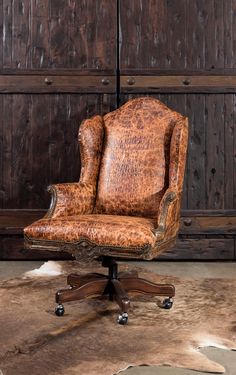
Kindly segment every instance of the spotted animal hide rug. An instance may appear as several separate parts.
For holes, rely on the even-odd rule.
[[[144,269],[139,269],[140,276],[158,283],[171,281],[176,287],[176,295],[174,305],[170,311],[157,307],[158,297],[132,297],[132,306],[129,316],[129,323],[125,326],[116,324],[117,305],[102,298],[98,298],[65,304],[66,311],[63,317],[54,316],[54,294],[57,289],[64,288],[66,281],[66,274],[76,270],[80,273],[105,271],[93,266],[87,268],[75,262],[49,262],[39,272],[26,274],[22,277],[1,282],[0,289],[1,312],[0,317],[0,373],[4,375],[45,375],[109,375],[116,374],[130,366],[149,365],[165,365],[218,373],[224,372],[224,367],[210,360],[199,352],[199,348],[209,346],[232,349],[236,350],[236,280],[226,279],[186,279],[171,277],[161,277]],[[53,263],[57,269],[49,275],[46,267]],[[121,266],[121,270],[126,270],[128,266]]]

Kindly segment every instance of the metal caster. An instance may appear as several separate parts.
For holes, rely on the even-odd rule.
[[[167,309],[171,309],[173,305],[173,299],[169,297],[169,298],[164,299],[162,303],[162,308]]]
[[[55,314],[58,316],[63,316],[65,311],[64,306],[61,304],[59,304],[55,309]]]
[[[121,325],[126,325],[128,321],[128,313],[121,313],[123,314],[119,314],[117,320],[117,322]]]

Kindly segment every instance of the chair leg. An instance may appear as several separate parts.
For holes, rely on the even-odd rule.
[[[103,295],[107,285],[107,280],[104,276],[104,279],[90,281],[83,285],[72,289],[59,290],[56,294],[56,301],[58,304],[57,308],[55,310],[56,315],[60,316],[64,314],[64,308],[62,304],[63,302],[67,302],[72,301],[81,300],[88,297],[100,295]]]
[[[173,299],[171,298],[175,296],[175,289],[174,285],[170,284],[156,284],[147,280],[140,278],[132,278],[128,277],[128,278],[124,277],[126,278],[119,278],[119,280],[123,286],[126,292],[135,292],[135,294],[149,294],[157,296],[163,296],[168,297],[161,301],[163,302],[158,304],[160,308],[161,307],[167,309],[171,309],[173,304]]]
[[[64,308],[62,303],[72,301],[80,300],[94,296],[108,295],[111,301],[115,300],[120,308],[120,313],[118,316],[118,323],[123,325],[127,323],[128,319],[128,314],[130,306],[130,300],[127,294],[129,292],[133,292],[136,294],[148,294],[158,296],[163,296],[168,297],[163,300],[161,307],[168,309],[171,309],[173,303],[172,298],[175,294],[175,287],[171,284],[156,284],[150,281],[138,277],[137,271],[122,272],[118,276],[116,262],[110,258],[103,258],[103,266],[108,267],[109,271],[107,276],[97,273],[90,273],[86,275],[82,275],[72,274],[67,277],[67,282],[71,287],[71,289],[59,290],[56,294],[56,301],[58,305],[55,311],[56,315],[61,316],[64,314]]]
[[[126,278],[119,278],[120,281],[124,288],[126,292],[130,292],[129,291],[138,293],[143,294],[149,294],[161,296],[166,296],[173,297],[175,294],[175,287],[171,284],[156,284],[147,280],[140,278],[133,278],[130,277]]]
[[[128,319],[128,314],[130,306],[130,300],[121,282],[117,279],[112,279],[110,281],[113,287],[113,294],[114,298],[119,306],[121,311],[119,315],[117,320],[119,324],[125,325],[127,323]]]
[[[101,279],[107,279],[107,276],[97,273],[91,273],[89,274],[84,275],[72,274],[68,275],[67,280],[67,284],[71,286],[72,288],[81,286],[91,281],[93,281]]]

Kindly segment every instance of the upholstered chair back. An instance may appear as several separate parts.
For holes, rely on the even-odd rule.
[[[105,115],[103,119],[104,135],[100,166],[98,173],[96,200],[94,213],[103,214],[155,217],[157,215],[159,204],[170,182],[171,154],[175,165],[171,168],[180,169],[175,177],[177,181],[178,189],[182,190],[184,170],[184,165],[178,167],[178,146],[181,142],[181,133],[186,130],[186,119],[178,113],[171,110],[156,99],[144,97],[132,100],[116,110]],[[179,140],[175,139],[171,148],[171,141],[175,127]]]

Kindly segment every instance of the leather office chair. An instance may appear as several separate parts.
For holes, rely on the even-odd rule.
[[[161,305],[165,308],[171,308],[176,288],[170,284],[158,285],[138,277],[136,273],[118,274],[116,259],[120,258],[150,260],[156,257],[175,243],[179,225],[180,207],[185,165],[188,134],[188,119],[168,108],[158,100],[150,97],[144,97],[131,100],[116,110],[103,116],[96,116],[81,123],[79,137],[82,165],[81,175],[79,183],[66,183],[49,186],[49,190],[52,194],[52,203],[45,217],[25,228],[25,246],[29,249],[36,248],[54,251],[62,250],[72,253],[76,259],[97,259],[102,261],[102,265],[109,268],[108,275],[92,274],[81,276],[74,274],[69,275],[67,281],[71,288],[56,292],[56,301],[58,305],[55,311],[57,315],[63,315],[64,311],[63,303],[97,295],[107,295],[116,300],[120,308],[118,319],[119,324],[127,324],[130,301],[127,292],[132,291],[166,297]]]

